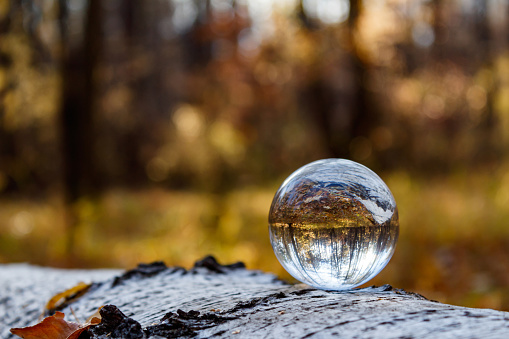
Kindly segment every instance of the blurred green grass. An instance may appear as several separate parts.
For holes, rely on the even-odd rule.
[[[267,215],[273,195],[280,181],[263,187],[245,187],[220,195],[206,194],[195,191],[170,191],[159,189],[147,189],[139,191],[111,190],[97,199],[81,199],[74,207],[80,219],[72,257],[66,254],[67,235],[64,220],[64,204],[56,197],[41,201],[0,199],[0,262],[25,262],[63,267],[117,267],[130,268],[141,262],[163,260],[169,265],[192,266],[194,261],[208,254],[213,254],[222,262],[244,261],[249,268],[273,272],[284,279],[292,280],[279,264],[272,251],[267,233]],[[459,305],[509,310],[509,208],[509,164],[490,171],[471,173],[465,171],[442,177],[424,177],[403,172],[382,173],[382,177],[391,189],[397,201],[400,213],[400,237],[394,257],[385,269],[367,285],[389,283],[396,287],[420,293],[431,299]]]

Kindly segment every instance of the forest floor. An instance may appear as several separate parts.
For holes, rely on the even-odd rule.
[[[64,222],[65,208],[57,193],[48,199],[12,199],[0,198],[0,263],[25,262],[47,266],[96,268],[101,267],[130,268],[141,262],[164,261],[169,265],[191,267],[195,258],[212,254],[225,263],[242,257],[248,268],[273,272],[284,279],[292,279],[277,262],[270,245],[267,229],[267,215],[273,195],[279,183],[262,187],[245,187],[220,195],[191,191],[174,191],[155,188],[135,191],[123,190],[110,190],[96,199],[82,199],[74,207],[80,221],[70,256],[66,250],[68,235]],[[509,173],[502,171],[493,175],[479,174],[472,176],[465,173],[434,179],[424,179],[397,172],[382,176],[395,195],[400,214],[400,237],[394,257],[385,269],[366,285],[387,284],[413,291],[442,302],[471,307],[483,307],[509,311],[509,211],[506,207],[509,202]]]

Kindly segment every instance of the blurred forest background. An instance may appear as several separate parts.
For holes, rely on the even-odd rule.
[[[462,305],[509,310],[509,3],[503,0],[152,0],[0,0],[0,262],[26,262],[64,267],[131,267],[140,262],[163,260],[170,265],[187,265],[211,252],[222,262],[245,261],[249,268],[263,269],[289,278],[275,258],[268,239],[267,216],[272,197],[286,176],[302,165],[321,158],[342,157],[357,161],[378,172],[394,193],[400,212],[400,239],[394,257],[384,271],[368,284],[390,283],[440,301]]]

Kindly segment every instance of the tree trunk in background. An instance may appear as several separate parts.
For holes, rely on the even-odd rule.
[[[210,22],[212,15],[210,0],[194,0],[198,13],[197,17],[191,29],[185,34],[181,35],[181,40],[184,47],[186,57],[190,71],[200,71],[213,59],[212,52],[213,39],[211,36],[209,31],[210,27]]]
[[[8,164],[7,158],[11,156],[13,146],[10,133],[7,132],[4,126],[5,120],[5,106],[0,103],[0,192],[6,192],[9,188],[9,178],[5,173],[7,172],[6,168]],[[9,31],[11,24],[11,19],[9,15],[5,15],[5,17],[0,17],[0,36]],[[1,72],[8,68],[12,62],[9,56],[4,53],[5,52],[0,51],[0,72]],[[5,80],[5,84],[0,84],[0,102],[3,103],[6,94],[7,94],[9,86]],[[12,7],[10,11],[13,11]]]
[[[152,155],[143,154],[143,149],[152,149],[154,145],[163,143],[155,131],[162,125],[167,123],[168,113],[174,103],[173,94],[165,90],[164,85],[167,66],[175,60],[165,58],[164,51],[172,43],[165,39],[161,32],[161,23],[172,15],[171,8],[171,3],[164,5],[160,1],[126,0],[121,3],[124,37],[123,42],[126,52],[125,61],[129,66],[126,72],[125,82],[132,96],[132,102],[126,114],[131,122],[129,127],[125,128],[115,142],[118,149],[122,149],[122,153],[117,159],[124,169],[121,173],[120,180],[127,186],[137,186],[146,184],[147,180],[146,166]],[[110,53],[114,53],[111,46],[108,46]]]
[[[356,40],[356,32],[359,18],[362,12],[362,0],[350,0],[350,12],[347,20],[348,28],[348,36],[350,47],[350,53],[354,83],[351,85],[354,87],[353,91],[352,124],[351,128],[352,132],[352,140],[358,137],[362,137],[368,139],[372,127],[378,125],[378,118],[369,102],[370,98],[365,84],[369,75],[368,70],[368,65],[362,60],[358,44]],[[349,151],[352,153],[352,149]]]
[[[362,0],[350,0],[350,10],[345,29],[346,29],[347,45],[345,52],[344,63],[342,73],[347,76],[341,80],[349,83],[334,87],[328,81],[322,73],[330,74],[320,69],[322,65],[318,64],[314,73],[315,77],[304,91],[304,95],[309,113],[315,121],[323,137],[330,155],[334,157],[352,157],[358,161],[367,160],[355,158],[356,152],[351,146],[351,141],[358,137],[364,137],[364,144],[368,143],[367,147],[371,147],[369,143],[369,135],[371,127],[375,125],[377,117],[372,107],[369,103],[369,95],[365,84],[368,74],[367,69],[368,65],[362,60],[355,36],[358,20],[362,11]],[[300,19],[309,30],[313,30],[313,23],[306,15],[305,11],[301,8],[298,14]]]
[[[432,47],[433,59],[438,61],[442,60],[447,57],[447,47],[446,43],[447,39],[447,25],[444,21],[443,8],[443,0],[433,0],[431,4],[433,16],[433,24],[432,22],[434,37],[434,41]]]
[[[488,13],[488,5],[486,1],[482,0],[475,0],[474,23],[473,28],[475,29],[474,36],[475,42],[474,47],[480,57],[479,68],[488,70],[489,74],[485,84],[480,84],[486,91],[486,103],[483,109],[482,118],[479,124],[479,130],[478,157],[483,161],[491,162],[498,158],[498,143],[500,139],[496,137],[496,119],[493,105],[494,97],[497,86],[497,76],[494,68],[492,48],[492,39]]]
[[[69,235],[68,248],[72,249],[75,230],[78,222],[75,208],[75,204],[80,197],[92,193],[96,187],[94,187],[94,136],[93,119],[95,87],[94,71],[99,59],[101,44],[101,5],[99,0],[88,0],[88,10],[85,18],[83,40],[78,42],[79,37],[69,35],[68,26],[69,13],[66,0],[59,0],[60,10],[59,19],[62,49],[61,71],[62,75],[62,92],[60,117],[63,160],[65,201],[67,205],[68,215],[67,221],[69,229]]]
[[[130,89],[133,96],[133,104],[128,113],[134,123],[126,130],[121,134],[116,142],[118,144],[117,148],[124,150],[117,160],[123,164],[122,179],[122,183],[139,184],[145,176],[144,166],[140,161],[140,149],[143,145],[143,140],[149,139],[146,135],[150,135],[145,129],[146,121],[148,118],[147,113],[151,112],[150,103],[144,96],[145,91],[149,90],[149,84],[153,83],[153,79],[150,78],[151,73],[147,74],[141,74],[132,68],[128,72],[126,81]],[[124,22],[126,50],[128,53],[127,59],[129,63],[134,64],[143,55],[139,55],[144,51],[153,55],[158,52],[153,50],[152,46],[146,46],[148,39],[152,37],[147,31],[145,25],[149,22],[155,22],[155,18],[147,17],[146,2],[142,0],[127,0],[123,2],[124,14],[123,18]],[[143,80],[148,77],[151,80],[146,85]]]

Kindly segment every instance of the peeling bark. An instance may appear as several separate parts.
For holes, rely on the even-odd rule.
[[[189,270],[177,267],[169,268],[160,262],[139,267],[123,273],[118,270],[62,270],[22,265],[0,265],[0,337],[11,338],[9,328],[35,324],[47,301],[53,294],[66,289],[83,280],[95,281],[86,294],[62,309],[68,319],[73,319],[71,308],[82,322],[101,306],[102,322],[88,332],[89,338],[206,338],[211,337],[318,338],[336,336],[344,338],[425,338],[448,337],[475,338],[509,338],[509,313],[486,309],[474,309],[443,304],[428,300],[420,295],[393,288],[389,285],[338,292],[317,290],[306,285],[288,285],[270,274],[245,269],[242,263],[224,266],[217,263],[213,257],[206,257]]]

